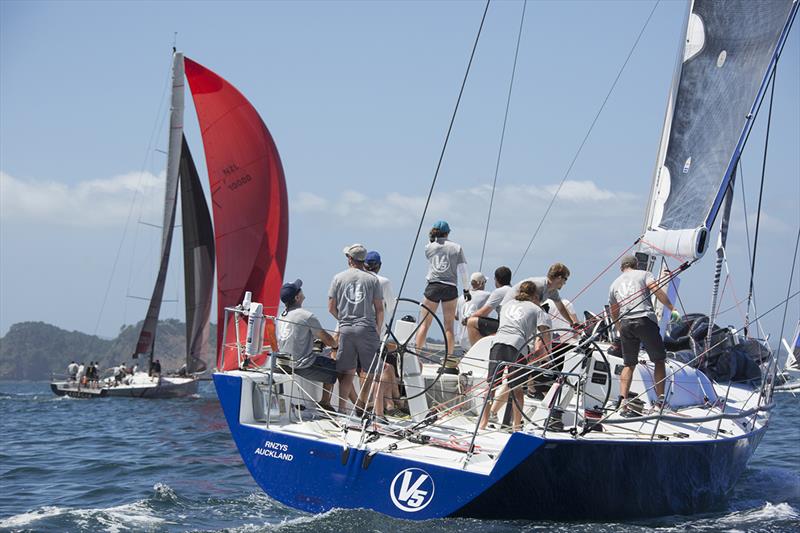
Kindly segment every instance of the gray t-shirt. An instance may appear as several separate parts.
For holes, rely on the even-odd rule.
[[[512,289],[511,285],[507,285],[496,288],[492,291],[489,296],[485,304],[491,306],[493,310],[496,310],[499,318],[502,308],[502,304],[504,300],[507,295]]]
[[[329,291],[329,297],[335,300],[338,313],[339,326],[357,326],[376,327],[376,318],[374,304],[374,300],[382,300],[383,296],[381,287],[378,279],[374,274],[354,268],[350,268],[334,276]]]
[[[528,281],[532,282],[537,286],[540,301],[543,302],[549,298],[555,302],[562,300],[558,290],[554,288],[547,289],[548,280],[546,276],[541,277],[530,277],[522,280],[515,284],[505,296],[501,303],[504,305],[515,298],[522,283]]]
[[[321,322],[309,311],[299,307],[290,310],[278,318],[276,328],[276,334],[280,351],[291,355],[296,369],[304,369],[312,365],[316,357],[312,350],[314,337],[322,330]]]
[[[547,324],[543,316],[544,312],[540,307],[529,301],[521,301],[515,299],[503,305],[497,333],[492,341],[492,345],[500,343],[513,346],[519,350],[525,343],[533,338],[537,332],[537,324]]]
[[[429,261],[428,272],[426,278],[428,282],[436,282],[454,286],[457,286],[458,276],[458,264],[467,264],[462,247],[458,244],[440,237],[433,242],[427,244],[425,248],[425,253],[426,257]]]
[[[648,271],[628,269],[619,276],[612,284],[609,291],[609,304],[619,304],[619,318],[626,319],[646,317],[657,323],[657,320],[650,296],[652,296],[647,284],[655,281],[653,275]]]

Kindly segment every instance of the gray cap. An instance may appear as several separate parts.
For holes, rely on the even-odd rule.
[[[360,262],[364,262],[366,258],[367,251],[365,247],[361,244],[356,243],[346,247],[343,249],[343,253],[355,261]]]
[[[620,266],[622,269],[629,268],[638,269],[638,261],[636,257],[632,255],[625,255],[621,260]]]

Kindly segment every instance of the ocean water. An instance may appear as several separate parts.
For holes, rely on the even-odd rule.
[[[230,436],[211,383],[202,383],[199,397],[174,400],[101,399],[81,400],[54,397],[47,383],[0,382],[0,531],[242,531],[333,532],[344,531],[418,531],[423,527],[431,531],[480,532],[521,531],[755,531],[799,531],[800,523],[800,398],[779,394],[771,426],[724,511],[694,516],[676,516],[625,523],[570,523],[452,519],[433,520],[424,524],[389,518],[367,510],[336,510],[316,516],[300,512],[269,499],[246,472]]]

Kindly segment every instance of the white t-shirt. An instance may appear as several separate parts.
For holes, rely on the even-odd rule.
[[[388,321],[394,309],[395,303],[395,297],[392,286],[391,281],[387,278],[377,273],[373,273],[378,279],[382,291],[384,310],[384,322]]]
[[[549,305],[548,317],[551,321],[551,325],[547,327],[554,329],[571,329],[571,324],[564,320],[553,300],[549,299],[545,303]],[[562,302],[571,315],[575,315],[574,305],[568,299],[561,299]],[[566,331],[558,331],[553,334],[561,335],[570,334]]]
[[[471,347],[469,341],[466,327],[461,324],[462,319],[470,317],[474,312],[482,307],[487,303],[490,293],[484,290],[479,290],[471,289],[470,293],[472,297],[470,301],[465,301],[463,297],[458,297],[456,317],[456,342],[465,350]]]
[[[510,285],[506,285],[497,288],[493,290],[487,300],[485,305],[490,305],[497,313],[498,319],[502,309],[502,303],[505,299],[506,295],[513,289]]]

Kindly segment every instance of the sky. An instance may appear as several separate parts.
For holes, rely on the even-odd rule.
[[[165,160],[169,72],[173,42],[187,55],[230,81],[253,103],[275,138],[285,171],[291,206],[286,279],[303,278],[307,305],[330,327],[334,322],[324,309],[331,276],[346,267],[341,248],[356,241],[382,253],[384,274],[399,288],[484,6],[483,2],[24,2],[0,1],[0,336],[14,323],[39,319],[67,329],[113,337],[122,326],[142,320],[156,272]],[[446,218],[452,227],[451,239],[463,245],[472,272],[480,267],[489,278],[497,265],[511,266],[515,279],[544,273],[555,260],[566,263],[573,272],[562,294],[580,310],[600,311],[617,271],[616,260],[641,232],[685,10],[684,2],[660,1],[570,172],[566,172],[655,2],[529,2],[527,6],[485,254],[481,250],[523,3],[510,1],[491,4],[425,222]],[[800,33],[796,27],[788,41],[777,77],[755,272],[756,300],[761,314],[786,298],[800,216]],[[741,325],[750,269],[745,218],[752,238],[756,218],[766,117],[762,112],[742,161],[743,190],[737,187],[729,249],[731,277],[725,291],[719,324]],[[714,250],[682,277],[681,301],[687,311],[709,311]],[[183,318],[181,253],[174,253],[161,318]],[[419,299],[425,285],[424,239],[417,244],[403,297]],[[203,179],[207,179],[196,117],[187,94],[186,133]],[[781,330],[782,306],[766,316],[763,324],[774,340]],[[788,337],[800,316],[800,297],[788,305]],[[518,273],[516,267],[539,222],[542,226]],[[567,180],[543,223],[544,212],[564,175]],[[796,273],[792,293],[800,287]]]

